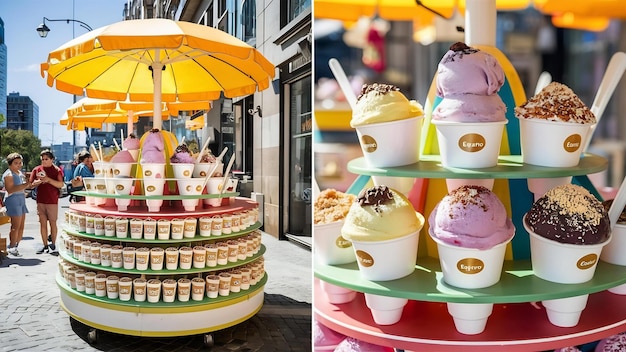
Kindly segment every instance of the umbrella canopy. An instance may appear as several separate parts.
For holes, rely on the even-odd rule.
[[[104,123],[128,123],[128,134],[132,133],[132,124],[137,122],[139,116],[153,116],[153,102],[148,102],[118,101],[103,99],[84,97],[69,107],[60,121],[61,125],[67,125],[69,129],[101,128]],[[191,101],[189,102],[169,102],[161,103],[161,113],[167,120],[170,116],[177,116],[180,111],[201,110],[207,111],[211,109],[211,102],[205,101]]]
[[[207,101],[219,99],[221,92],[227,97],[245,96],[267,88],[275,74],[275,67],[256,49],[223,31],[194,23],[161,19],[144,19],[123,21],[96,29],[72,40],[50,52],[46,61],[41,64],[41,73],[49,85],[68,93],[90,97],[123,101],[153,101],[154,127],[161,128],[161,102],[190,101]]]

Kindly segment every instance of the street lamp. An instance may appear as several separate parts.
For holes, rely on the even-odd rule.
[[[51,22],[62,21],[63,21],[69,24],[70,22],[74,22],[79,23],[80,26],[88,30],[88,31],[92,31],[92,28],[87,24],[81,21],[73,19],[48,19],[47,17],[43,17],[43,23],[42,23],[38,26],[36,30],[41,38],[46,38],[48,34],[50,31],[49,27],[46,24],[46,20]]]
[[[73,22],[78,23],[82,27],[88,30],[88,31],[92,31],[91,26],[79,20],[73,19],[50,19],[46,17],[43,17],[43,22],[36,29],[38,33],[41,38],[46,38],[49,32],[50,32],[50,28],[46,25],[46,21],[53,22],[64,22],[68,23]],[[72,154],[76,153],[75,152],[76,144],[76,132],[74,129],[72,132],[72,149],[73,147]],[[77,99],[76,95],[73,95],[73,103],[76,103]]]

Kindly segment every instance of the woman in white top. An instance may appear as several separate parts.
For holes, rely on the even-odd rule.
[[[41,180],[35,180],[33,183],[27,182],[25,177],[21,171],[23,164],[23,159],[21,155],[17,153],[12,153],[7,156],[6,160],[9,167],[2,176],[7,194],[4,201],[7,210],[7,214],[11,219],[10,240],[8,253],[15,256],[21,256],[17,248],[18,245],[23,236],[24,229],[25,215],[28,211],[25,202],[25,195],[24,190],[35,187],[41,183]]]

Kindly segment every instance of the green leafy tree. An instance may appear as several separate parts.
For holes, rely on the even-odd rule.
[[[7,166],[5,159],[8,154],[16,152],[22,155],[24,160],[24,170],[29,171],[41,163],[40,162],[39,155],[41,151],[41,140],[33,135],[32,131],[22,130],[0,129],[0,149],[1,167],[2,171],[6,170]]]

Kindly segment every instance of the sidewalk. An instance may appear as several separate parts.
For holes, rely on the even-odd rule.
[[[41,245],[35,201],[27,198],[27,205],[31,212],[27,215],[24,236],[19,248],[24,257],[18,258],[10,256],[0,266],[0,351],[195,351],[208,350],[204,345],[203,335],[198,335],[168,338],[151,338],[130,336],[98,331],[97,342],[92,346],[87,341],[87,335],[91,328],[71,319],[59,306],[59,290],[55,282],[58,258],[47,254],[34,254]],[[265,299],[263,308],[252,318],[240,324],[213,333],[215,346],[209,350],[217,352],[246,351],[311,351],[311,314],[312,290],[311,252],[287,241],[280,241],[269,235],[264,235],[262,241],[267,250],[265,254],[265,269],[269,278],[265,288]],[[61,229],[69,198],[61,199],[59,227]],[[10,225],[1,225],[0,236],[7,239]]]

